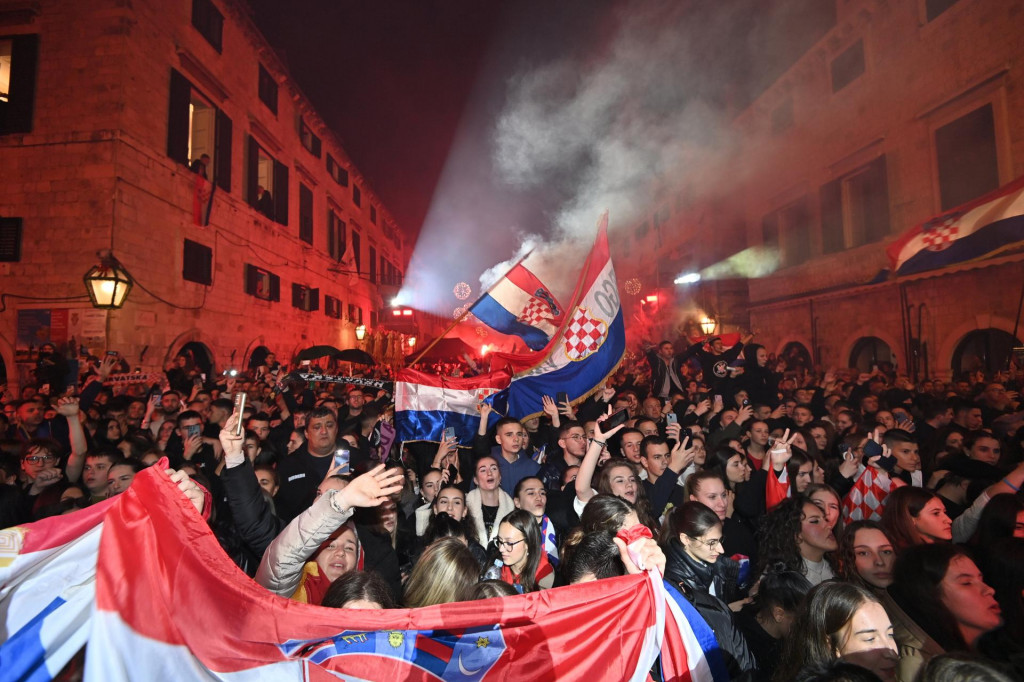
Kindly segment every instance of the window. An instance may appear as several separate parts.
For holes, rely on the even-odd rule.
[[[958,0],[925,0],[926,17],[928,22],[932,21],[958,2]]]
[[[327,252],[330,258],[340,263],[344,254],[346,245],[345,224],[332,209],[328,209],[327,226]]]
[[[358,185],[353,184],[352,191],[352,200],[354,205],[358,207],[361,206],[361,191]]]
[[[381,280],[381,284],[386,285],[391,285],[390,268],[390,264],[382,254],[379,261],[379,269]]]
[[[369,246],[369,281],[372,283],[376,283],[377,279],[377,255],[376,250],[373,246]]]
[[[960,205],[985,194],[999,186],[998,159],[995,135],[995,123],[992,103],[988,103],[937,129],[935,133],[935,142],[938,165],[941,207],[943,211]]]
[[[799,265],[810,258],[809,226],[810,220],[806,196],[766,216],[762,224],[766,245],[778,244],[781,248],[780,263],[784,266]]]
[[[319,289],[315,288],[311,288],[305,285],[294,283],[292,285],[292,305],[296,308],[308,312],[319,310]]]
[[[280,277],[266,270],[250,264],[245,264],[244,270],[245,278],[245,293],[265,301],[280,301]]]
[[[288,225],[288,193],[289,187],[288,180],[289,168],[275,159],[250,135],[248,141],[247,180],[247,202],[260,213],[282,225]]]
[[[363,324],[363,313],[362,309],[354,304],[348,304],[348,320],[357,325]]]
[[[822,241],[824,253],[832,253],[878,241],[887,236],[890,230],[889,199],[885,155],[823,186],[820,191],[822,215]]]
[[[258,64],[258,94],[259,98],[276,117],[278,107],[278,86],[273,76],[265,68],[262,64]]]
[[[834,59],[831,64],[832,92],[836,93],[846,87],[865,72],[865,59],[863,41],[861,40],[848,48]]]
[[[167,155],[179,163],[190,166],[205,155],[210,157],[210,162],[205,167],[207,178],[225,191],[231,191],[231,160],[233,127],[231,119],[215,106],[182,74],[171,68],[168,120]]]
[[[326,163],[328,172],[332,179],[341,186],[347,187],[349,183],[348,171],[344,167],[340,166],[334,158],[328,153]]]
[[[354,258],[356,269],[356,274],[361,273],[361,253],[360,234],[354,230],[351,233],[351,246],[354,254]]]
[[[304,120],[300,118],[300,136],[301,142],[304,148],[318,158],[320,157],[322,151],[320,138],[315,134]]]
[[[378,324],[378,311],[374,310],[370,312],[370,324],[371,328],[376,328]]]
[[[0,38],[0,135],[15,133],[28,133],[32,131],[33,123],[34,100],[38,52],[38,35],[20,35]]]
[[[330,295],[324,295],[324,312],[326,316],[336,319],[341,319],[342,315],[342,305],[340,300]]]
[[[208,286],[212,285],[212,249],[200,243],[185,239],[183,251],[183,279]]]
[[[218,52],[222,52],[223,16],[210,0],[192,0],[192,24]]]
[[[22,218],[0,218],[0,262],[19,262],[21,257],[22,225]]]
[[[773,110],[771,114],[771,131],[773,135],[779,135],[792,127],[794,121],[793,98],[789,97]]]
[[[371,204],[370,209],[370,220],[372,224],[377,224],[377,210],[375,206]]]
[[[308,244],[313,245],[313,191],[300,182],[299,189],[299,238]]]

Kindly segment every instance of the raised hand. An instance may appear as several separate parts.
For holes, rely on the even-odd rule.
[[[228,418],[218,435],[225,457],[229,464],[234,463],[240,463],[244,457],[243,449],[244,441],[244,435],[236,435],[236,429],[239,417],[238,412],[233,412]]]
[[[780,469],[788,462],[792,455],[792,451],[791,447],[796,438],[796,434],[790,435],[790,430],[786,429],[781,437],[775,440],[769,451],[770,458],[773,468]]]
[[[78,415],[80,410],[78,398],[69,397],[59,398],[57,405],[57,412],[63,416],[68,417],[74,417]]]
[[[166,469],[165,472],[177,486],[180,491],[191,501],[199,513],[202,514],[205,504],[205,494],[198,484],[193,480],[189,476],[186,472],[172,469]]]
[[[338,493],[340,506],[345,508],[358,507],[375,507],[384,502],[391,495],[402,491],[404,480],[404,473],[399,469],[385,469],[385,464],[380,464],[364,474],[356,478],[347,486]]]
[[[676,443],[670,454],[670,459],[669,468],[676,473],[679,474],[694,461],[696,449],[693,445],[693,438],[687,437]]]

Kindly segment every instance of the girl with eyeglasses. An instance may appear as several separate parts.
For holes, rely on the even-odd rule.
[[[554,571],[542,548],[539,526],[531,513],[521,508],[505,516],[500,523],[496,539],[496,544],[502,564],[501,579],[524,593],[549,588],[553,585]]]
[[[728,603],[736,601],[741,597],[736,588],[735,580],[727,577],[717,562],[724,553],[722,545],[723,525],[717,513],[701,502],[689,501],[674,509],[663,529],[662,546],[667,558],[665,576],[695,607],[714,632],[732,679],[756,668],[756,663],[744,637],[736,626]]]

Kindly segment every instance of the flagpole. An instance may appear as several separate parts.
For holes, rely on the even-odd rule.
[[[458,317],[420,353],[410,364],[415,364],[454,328],[458,324],[470,314],[472,308],[498,284],[505,276],[499,278],[471,304],[467,306],[465,311]],[[532,253],[532,249],[526,253],[504,274],[506,275],[519,265]]]

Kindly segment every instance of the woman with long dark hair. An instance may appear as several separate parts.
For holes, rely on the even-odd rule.
[[[735,576],[725,574],[718,562],[724,552],[722,545],[722,521],[714,511],[700,502],[690,501],[673,510],[663,529],[662,544],[666,557],[665,578],[677,587],[695,607],[714,632],[732,679],[753,670],[756,663],[742,634],[735,625],[729,603],[741,596],[737,591]]]
[[[774,678],[777,682],[788,682],[796,678],[801,670],[809,666],[831,663],[841,658],[847,658],[861,666],[870,669],[883,680],[895,680],[898,659],[892,624],[877,596],[862,586],[840,582],[828,582],[815,587],[808,595],[803,609],[787,640],[781,662]]]
[[[539,527],[531,512],[520,509],[508,514],[501,520],[496,538],[497,549],[503,566],[501,570],[501,579],[526,593],[553,586],[554,571],[543,549]]]
[[[940,542],[948,542],[952,540],[952,522],[946,514],[943,502],[937,495],[925,489],[909,486],[904,486],[893,491],[886,497],[881,523],[887,534],[895,544],[897,551],[901,551],[910,546]]]
[[[839,538],[838,565],[840,578],[848,582],[861,585],[881,595],[892,582],[892,573],[896,555],[895,547],[879,523],[871,520],[857,520],[849,524],[843,531]]]
[[[832,530],[828,527],[824,514],[815,504],[799,495],[785,500],[763,519],[760,532],[759,563],[762,568],[780,566],[802,573],[814,586],[834,577],[833,554],[838,545]]]
[[[964,549],[951,543],[915,545],[908,547],[899,554],[894,569],[893,582],[887,590],[897,608],[890,611],[894,621],[898,621],[909,636],[898,638],[901,656],[900,677],[907,680],[914,679],[918,669],[931,657],[947,651],[976,651],[979,638],[1002,625],[1001,609],[994,596],[994,590],[986,584],[979,569]]]

